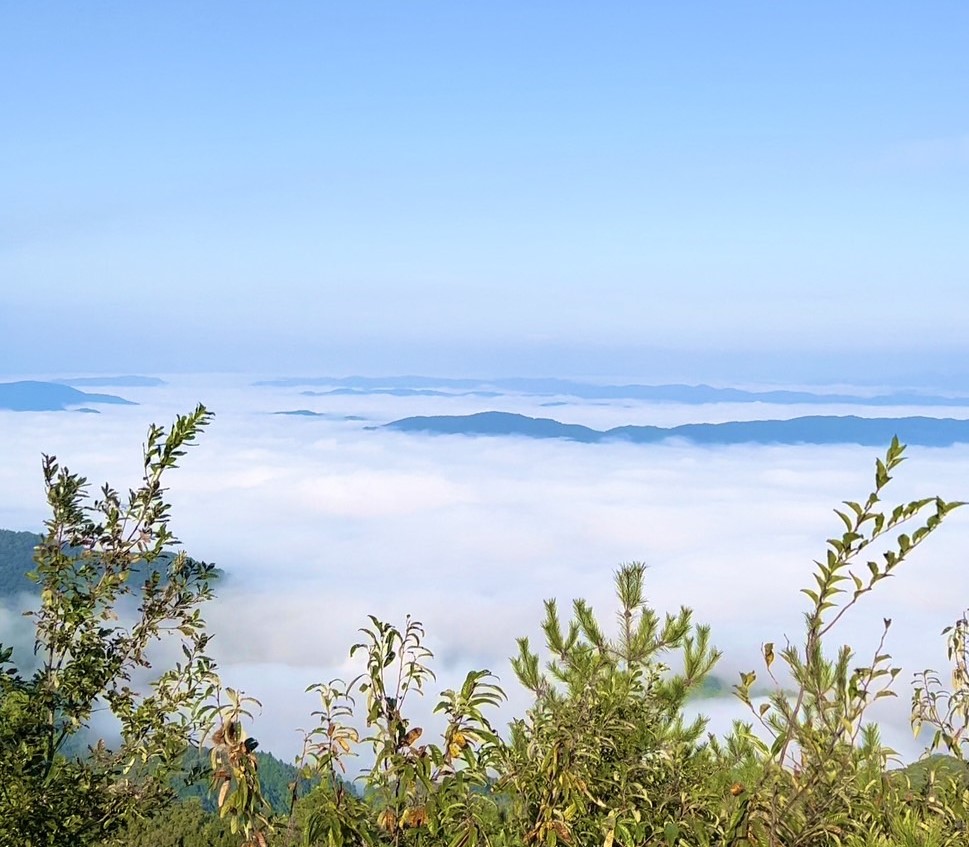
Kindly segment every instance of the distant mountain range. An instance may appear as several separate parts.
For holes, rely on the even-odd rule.
[[[107,404],[138,405],[130,401],[114,395],[88,393],[65,384],[39,381],[20,381],[0,384],[0,410],[23,411],[62,411],[73,408],[78,411],[96,411],[84,407],[88,404]]]
[[[479,396],[492,398],[502,396],[501,392],[480,390],[470,391],[445,391],[434,389],[410,388],[367,388],[344,387],[323,391],[303,391],[299,393],[304,396],[360,396],[387,395],[401,397],[429,396],[434,397]]]
[[[274,415],[294,416],[323,418],[328,420],[349,421],[363,421],[367,419],[363,417],[355,415],[339,415],[332,413],[320,412],[304,409],[298,409],[294,410],[286,410],[273,412]]]
[[[133,375],[125,375],[121,376],[95,376],[53,380],[56,383],[78,387],[90,386],[97,387],[158,387],[168,385],[165,381],[156,377]]]
[[[872,395],[783,390],[750,391],[741,389],[679,384],[650,385],[638,384],[604,385],[552,378],[461,379],[415,376],[379,377],[350,377],[285,378],[255,382],[255,386],[294,387],[326,386],[330,390],[318,393],[324,395],[350,395],[387,394],[395,396],[449,396],[462,395],[495,396],[512,393],[536,396],[566,396],[589,400],[632,400],[686,404],[731,403],[809,404],[883,406],[932,406],[969,407],[969,396],[948,396],[907,391]],[[310,396],[318,392],[303,391]]]
[[[721,445],[749,443],[766,444],[851,444],[878,446],[887,445],[896,434],[902,442],[912,445],[945,447],[958,443],[969,443],[969,420],[946,419],[924,417],[866,418],[851,416],[807,416],[784,420],[764,420],[690,424],[671,427],[645,426],[622,426],[603,431],[549,419],[495,411],[469,415],[410,417],[388,423],[385,427],[396,431],[462,435],[515,436],[544,439],[555,438],[590,443],[609,441],[626,441],[636,443],[655,443],[671,439],[683,439],[694,443]]]

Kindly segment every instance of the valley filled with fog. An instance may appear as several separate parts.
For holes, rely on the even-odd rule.
[[[142,444],[149,423],[166,424],[201,401],[216,414],[215,421],[169,479],[173,530],[191,556],[216,563],[227,574],[206,614],[224,683],[244,690],[264,703],[252,731],[269,750],[290,759],[315,703],[305,686],[361,671],[346,655],[369,614],[400,624],[408,613],[425,623],[438,677],[422,708],[429,713],[437,691],[458,684],[472,666],[493,669],[509,696],[508,717],[528,706],[508,663],[520,634],[539,642],[543,598],[557,597],[564,610],[573,597],[583,597],[608,618],[613,607],[612,571],[623,561],[646,561],[649,601],[662,612],[689,605],[725,654],[715,673],[724,683],[724,696],[696,702],[719,732],[745,713],[728,692],[740,670],[761,669],[760,644],[799,640],[813,560],[824,556],[826,538],[843,530],[832,509],[845,499],[862,500],[871,488],[875,458],[885,451],[851,444],[698,446],[682,440],[651,444],[413,434],[381,429],[383,424],[412,415],[461,415],[494,409],[599,428],[785,418],[816,414],[969,418],[969,407],[832,405],[748,402],[694,404],[620,399],[605,401],[507,391],[471,394],[445,389],[436,394],[324,393],[312,385],[257,385],[258,375],[175,375],[160,385],[91,388],[122,396],[138,405],[98,406],[99,414],[0,411],[0,528],[39,531],[46,515],[39,456],[50,452],[97,487],[106,481],[123,490],[137,484]],[[915,671],[947,664],[941,631],[966,605],[969,514],[958,513],[844,621],[839,637],[858,648],[862,665],[877,643],[883,617],[894,619],[886,648],[902,667],[896,700],[877,704],[886,742],[909,757],[919,752],[908,727],[908,685]],[[969,497],[969,443],[942,448],[913,447],[888,492],[892,502],[937,494],[948,500]],[[22,641],[26,623],[10,606],[0,616],[0,641]]]

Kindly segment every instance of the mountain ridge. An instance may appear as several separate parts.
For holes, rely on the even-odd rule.
[[[399,396],[436,396],[454,394],[490,396],[496,393],[517,393],[538,396],[570,396],[588,400],[633,400],[689,404],[761,402],[782,405],[828,405],[969,407],[969,397],[916,392],[911,390],[869,395],[779,389],[753,390],[697,384],[598,384],[567,379],[511,377],[488,379],[428,377],[414,375],[391,377],[295,377],[256,381],[252,385],[266,387],[330,387],[328,392],[302,392],[319,396],[327,394],[387,394]]]
[[[25,380],[13,382],[0,383],[0,410],[15,411],[67,411],[71,407],[77,407],[89,404],[138,405],[132,401],[114,395],[89,393],[61,383]]]
[[[404,418],[385,424],[383,428],[406,432],[419,432],[441,435],[496,436],[521,436],[540,439],[554,438],[589,443],[624,441],[635,443],[655,443],[680,438],[694,443],[723,445],[748,443],[767,444],[857,444],[865,446],[879,446],[890,442],[894,436],[911,445],[944,447],[959,443],[969,443],[969,420],[916,416],[896,418],[869,418],[854,416],[806,416],[780,420],[731,421],[720,423],[693,423],[670,427],[647,425],[628,425],[601,430],[577,424],[568,424],[549,418],[535,418],[513,413],[490,411],[468,415],[452,416],[417,416]]]

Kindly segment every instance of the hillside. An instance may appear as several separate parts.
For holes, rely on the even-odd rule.
[[[291,785],[297,777],[297,769],[295,765],[281,760],[270,753],[260,750],[255,752],[262,795],[275,812],[282,814],[289,811],[291,800]],[[210,749],[191,748],[185,755],[184,762],[185,770],[191,772],[194,767],[202,776],[194,781],[178,780],[173,785],[180,800],[197,800],[205,811],[212,812],[217,811],[216,797],[211,793],[209,776],[210,764]],[[301,781],[299,796],[305,795],[314,782]]]
[[[32,569],[33,548],[41,541],[41,536],[30,532],[17,532],[0,528],[0,598],[6,597],[23,592],[31,592],[35,590],[34,585],[25,577],[25,573]]]
[[[34,593],[37,589],[34,584],[24,575],[33,569],[33,549],[43,539],[39,534],[0,529],[0,599],[24,592]],[[173,555],[167,552],[160,560],[158,566],[161,571]],[[215,576],[222,582],[226,577],[224,570],[216,567]]]
[[[912,763],[901,769],[891,772],[907,778],[913,789],[921,789],[931,780],[939,781],[954,780],[969,788],[969,763],[950,755],[942,754],[933,754]]]
[[[138,405],[130,401],[114,395],[89,393],[65,384],[36,381],[20,381],[0,384],[0,409],[12,411],[62,411],[91,404]]]
[[[386,424],[386,428],[400,431],[439,434],[514,436],[545,439],[554,438],[590,443],[609,441],[628,441],[634,443],[656,443],[671,439],[682,439],[699,444],[722,445],[751,443],[760,444],[854,444],[869,446],[880,446],[890,442],[894,436],[911,445],[940,447],[969,442],[969,420],[917,417],[885,418],[865,418],[854,416],[808,416],[782,420],[762,420],[688,424],[671,427],[631,425],[601,430],[544,418],[534,418],[517,414],[492,411],[462,416],[422,416],[405,418]]]

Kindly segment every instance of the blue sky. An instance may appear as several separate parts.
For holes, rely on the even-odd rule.
[[[967,380],[965,316],[969,311],[969,8],[966,4],[556,3],[7,3],[0,10],[0,373],[246,369],[278,373],[435,372],[582,374],[689,380]]]

